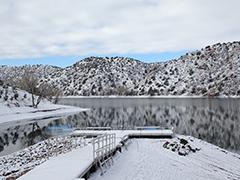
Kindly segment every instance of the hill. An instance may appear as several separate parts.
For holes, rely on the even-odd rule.
[[[157,95],[196,96],[240,96],[240,42],[232,42],[230,43],[220,43],[206,47],[200,50],[189,53],[177,59],[159,63],[145,63],[135,59],[123,57],[92,57],[86,58],[66,68],[62,68],[50,66],[36,65],[32,66],[10,67],[4,66],[0,67],[0,79],[13,79],[17,77],[27,68],[31,68],[35,70],[41,78],[40,82],[47,82],[61,89],[66,96],[75,95],[87,96],[92,95]]]

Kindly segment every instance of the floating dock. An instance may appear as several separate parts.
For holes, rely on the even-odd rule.
[[[42,164],[36,167],[32,170],[19,178],[21,180],[30,180],[38,178],[46,180],[50,180],[55,179],[62,180],[88,178],[89,174],[97,168],[101,163],[111,159],[111,156],[116,153],[117,150],[121,151],[122,146],[124,146],[128,139],[135,138],[172,138],[174,135],[173,129],[160,129],[150,127],[152,128],[139,128],[136,130],[76,130],[70,135],[75,136],[83,136],[89,140],[86,146],[76,149],[75,149],[70,152],[51,158]],[[87,138],[92,138],[90,140]]]

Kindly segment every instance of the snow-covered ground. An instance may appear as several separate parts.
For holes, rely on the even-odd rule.
[[[93,147],[91,143],[81,148],[78,148],[67,153],[49,159],[49,160],[35,168],[27,174],[19,178],[22,180],[29,180],[38,178],[40,179],[51,180],[55,178],[59,180],[64,180],[77,178],[80,175],[89,167],[91,166],[94,161],[93,152]],[[133,134],[137,135],[141,134],[150,135],[168,135],[168,136],[172,135],[172,130],[151,130],[153,131],[145,130],[110,130],[106,131],[84,130],[77,130],[72,133],[72,135],[77,136],[95,135],[99,135],[109,133],[109,134],[114,133],[116,134],[116,143],[114,148],[121,144],[121,141],[125,139],[127,135],[133,135]]]
[[[197,139],[191,137],[187,137],[193,140],[193,144],[201,149],[195,153],[190,153],[186,156],[181,156],[177,153],[163,147],[163,144],[168,140],[150,139],[136,139],[132,141],[127,150],[122,153],[119,153],[114,159],[114,165],[109,168],[104,175],[100,176],[100,171],[98,171],[89,178],[93,180],[146,180],[144,179],[153,180],[165,179],[172,180],[207,180],[205,179],[219,180],[240,179],[240,156],[226,151],[218,147]]]
[[[17,178],[39,165],[46,161],[50,158],[58,158],[57,156],[61,154],[64,154],[80,147],[86,146],[87,140],[80,137],[63,136],[65,137],[54,137],[38,143],[29,147],[14,153],[4,156],[0,157],[0,179],[3,178]]]
[[[223,180],[231,179],[236,180],[240,178],[240,155],[232,153],[201,140],[188,136],[177,135],[174,139],[133,139],[127,141],[133,141],[127,146],[127,150],[123,150],[122,153],[118,153],[114,157],[114,164],[107,169],[106,173],[102,177],[100,174],[100,170],[98,170],[90,176],[90,180],[113,180],[121,180],[126,179],[143,180],[147,179],[151,180],[166,179],[178,179],[191,180],[195,179],[199,180],[204,179]],[[60,179],[74,179],[93,163],[93,158],[92,145],[88,143],[88,145],[50,159],[20,178],[21,179],[51,179],[55,178]],[[121,131],[116,131],[116,144],[120,143],[121,137],[130,132]],[[184,148],[187,153],[185,154],[180,154],[178,147],[183,148],[184,140],[186,143]],[[179,146],[167,146],[171,148],[162,147],[167,142],[174,143]],[[83,131],[77,131],[77,134],[80,133]],[[91,131],[91,133],[96,133],[95,131]],[[187,150],[191,146],[190,151]],[[180,152],[184,152],[182,148]]]
[[[82,108],[71,106],[57,105],[47,102],[45,103],[40,104],[38,108],[26,107],[28,106],[22,107],[7,107],[0,104],[0,123],[3,123],[13,121],[24,121],[29,120],[46,118],[50,117],[59,116],[77,113],[83,111],[88,110]]]
[[[0,124],[12,121],[24,121],[29,120],[46,118],[60,116],[64,115],[77,113],[86,110],[79,107],[78,107],[59,105],[54,104],[49,101],[45,99],[42,100],[37,108],[35,108],[31,107],[32,103],[31,94],[25,91],[19,89],[4,85],[2,86],[1,84],[0,89]],[[37,98],[36,96],[35,99]]]

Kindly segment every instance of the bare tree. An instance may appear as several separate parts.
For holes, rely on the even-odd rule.
[[[20,77],[17,83],[17,86],[22,89],[25,90],[31,94],[32,102],[32,107],[37,108],[37,107],[44,98],[50,100],[54,99],[55,104],[61,94],[61,92],[59,89],[52,86],[45,82],[41,82],[40,84],[40,78],[33,70],[29,69],[26,69],[21,78]]]
[[[35,94],[39,93],[38,92],[38,80],[39,80],[32,70],[28,69],[26,69],[21,78],[19,78],[16,84],[18,87],[24,90],[25,90],[31,94],[32,98],[32,107],[37,107],[35,101]]]
[[[44,95],[44,99],[45,98],[54,103],[55,104],[57,103],[59,99],[62,95],[63,93],[61,89],[60,91],[60,89],[49,84],[44,83],[39,86],[41,87],[40,90],[42,90],[42,93],[40,93]],[[43,91],[42,89],[43,87]]]

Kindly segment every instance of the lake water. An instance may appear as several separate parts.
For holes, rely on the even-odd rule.
[[[7,123],[0,126],[0,156],[13,152],[43,140],[52,136],[60,135],[69,133],[72,129],[91,126],[109,126],[115,129],[132,129],[137,126],[173,126],[177,134],[191,135],[234,152],[240,152],[240,99],[192,99],[188,98],[184,99],[158,99],[123,98],[125,99],[117,98],[106,99],[98,98],[82,98],[80,99],[62,99],[60,103],[62,104],[78,106],[85,108],[90,108],[90,111],[82,112],[78,114],[56,119],[47,119],[39,121],[30,121],[23,124]]]

